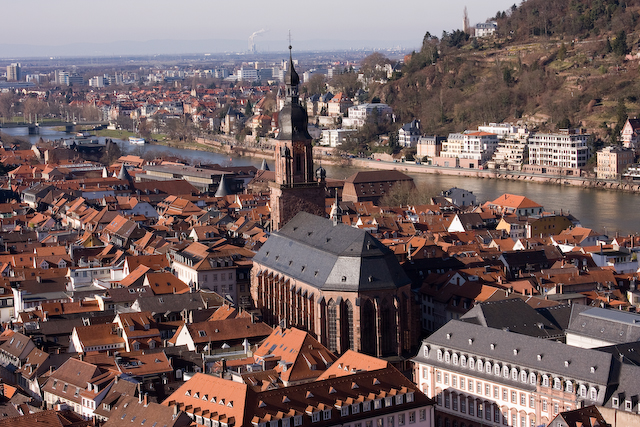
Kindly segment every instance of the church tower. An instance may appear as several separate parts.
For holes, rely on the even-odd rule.
[[[324,182],[326,174],[323,168],[318,168],[314,173],[313,166],[312,139],[308,132],[308,118],[306,110],[300,105],[298,87],[300,79],[295,70],[291,54],[291,46],[289,46],[290,53],[289,66],[285,79],[285,101],[284,106],[279,113],[279,131],[275,151],[275,182],[271,184],[271,193],[270,197],[271,205],[272,230],[277,231],[300,211],[306,212],[325,217]]]

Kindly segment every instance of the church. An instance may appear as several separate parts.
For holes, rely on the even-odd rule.
[[[266,323],[273,325],[293,326],[307,331],[332,351],[341,354],[350,349],[378,357],[398,356],[408,353],[419,342],[412,325],[418,322],[412,298],[411,283],[392,251],[367,232],[332,220],[300,212],[279,231],[272,234],[254,257],[251,278],[251,290],[253,301],[262,312]]]
[[[254,257],[251,278],[251,294],[256,307],[263,313],[265,323],[306,330],[330,350],[340,354],[352,350],[378,357],[393,357],[411,353],[419,343],[416,329],[410,326],[418,321],[412,297],[411,282],[397,260],[393,252],[365,231],[342,224],[339,209],[334,209],[331,220],[326,218],[324,191],[326,173],[323,168],[313,169],[311,138],[307,130],[308,115],[299,102],[298,90],[299,78],[290,55],[289,69],[286,79],[286,102],[279,115],[279,131],[275,153],[275,182],[270,182],[272,226],[272,234]]]

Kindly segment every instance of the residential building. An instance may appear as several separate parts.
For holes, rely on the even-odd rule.
[[[150,402],[147,393],[143,397],[125,396],[113,404],[109,412],[109,419],[104,425],[104,427],[117,427],[125,425],[138,425],[145,426],[147,422],[151,427],[155,424],[159,426],[168,427],[187,427],[191,425],[192,421],[190,417],[182,410],[175,414],[174,409],[154,402]]]
[[[529,135],[529,165],[544,166],[572,169],[580,169],[586,166],[589,156],[589,149],[587,143],[589,135],[584,133],[578,133],[571,131],[551,134],[536,133]]]
[[[621,136],[622,144],[624,148],[629,148],[637,152],[638,144],[638,140],[640,133],[640,119],[634,118],[628,118],[621,132]]]
[[[415,119],[410,122],[402,126],[398,131],[398,145],[402,147],[416,147],[421,136],[420,124],[420,120]]]
[[[108,370],[103,370],[92,364],[71,357],[57,369],[49,375],[42,388],[44,400],[49,407],[58,404],[65,404],[78,414],[86,416],[98,407],[111,386],[116,373]],[[92,392],[92,396],[83,396],[84,391]]]
[[[275,369],[280,379],[285,386],[304,383],[315,380],[336,361],[337,357],[308,333],[296,328],[290,328],[284,329],[278,326],[253,353],[255,362],[263,365],[264,369]],[[309,361],[313,361],[310,367]]]
[[[492,210],[501,215],[509,214],[513,214],[517,216],[538,216],[542,214],[544,210],[544,207],[524,196],[516,195],[506,193],[492,201],[486,202],[484,206]]]
[[[391,107],[386,104],[380,103],[365,103],[357,105],[348,108],[348,117],[343,118],[343,127],[360,128],[369,120],[380,121],[390,120],[393,112]]]
[[[623,173],[625,172],[629,165],[633,164],[635,159],[635,154],[633,150],[629,148],[625,148],[614,146],[608,146],[597,152],[597,160],[596,175],[598,179],[620,179]]]
[[[460,207],[468,206],[472,206],[476,204],[477,197],[472,193],[474,192],[455,187],[448,190],[443,190],[441,194],[444,197],[450,202]]]
[[[22,77],[21,68],[21,64],[19,63],[11,63],[11,64],[7,66],[6,71],[7,69],[7,81],[20,81]]]
[[[349,351],[339,359],[317,380],[297,385],[282,387],[255,385],[250,382],[238,382],[203,374],[197,374],[181,386],[165,400],[162,404],[186,412],[198,426],[224,425],[230,427],[253,425],[257,427],[330,426],[356,427],[361,426],[396,426],[411,425],[429,427],[434,425],[433,401],[418,390],[416,386],[388,363],[380,361],[372,362],[365,356]]]
[[[232,355],[247,355],[251,345],[255,345],[271,334],[272,328],[262,322],[258,322],[250,316],[239,316],[234,318],[185,324],[179,327],[168,344],[175,346],[186,346],[190,351],[194,351],[212,356],[223,357],[227,354]]]
[[[633,258],[631,250],[616,244],[612,245],[606,245],[602,244],[597,246],[583,249],[586,253],[590,254],[595,263],[599,267],[606,267],[611,268],[618,274],[636,273],[639,269],[638,260]]]
[[[344,142],[352,135],[358,132],[354,129],[323,129],[322,132],[322,137],[321,144],[325,146],[336,147],[340,146]]]
[[[252,82],[258,80],[258,70],[254,68],[249,68],[241,67],[240,69],[236,70],[236,80],[241,81],[248,81]]]
[[[327,105],[326,111],[327,115],[333,117],[338,116],[342,116],[353,104],[350,98],[348,98],[343,92],[339,92],[325,104]]]
[[[468,168],[480,168],[490,160],[498,145],[498,135],[486,132],[467,132],[459,134],[449,134],[446,142],[443,142],[442,149],[440,156],[445,158],[465,159]],[[461,167],[463,162],[461,161]]]
[[[474,29],[475,37],[481,38],[482,37],[486,37],[494,35],[497,30],[498,26],[496,21],[489,21],[491,22],[480,23],[476,24]]]
[[[419,138],[417,145],[417,152],[416,156],[420,161],[426,157],[431,160],[435,157],[439,157],[442,149],[442,143],[447,140],[445,137],[435,136],[423,136]]]
[[[501,139],[503,139],[510,135],[521,133],[526,133],[526,128],[521,128],[517,126],[510,123],[489,123],[488,125],[484,125],[478,126],[478,131],[496,134]]]
[[[500,135],[498,144],[491,160],[488,164],[488,168],[505,170],[510,171],[518,171],[522,169],[522,165],[526,161],[528,153],[527,149],[528,143],[528,134],[525,133],[521,134],[509,134],[504,136]]]

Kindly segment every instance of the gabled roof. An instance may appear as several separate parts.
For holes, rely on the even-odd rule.
[[[227,341],[248,339],[251,341],[257,338],[261,339],[267,336],[272,332],[272,328],[262,322],[253,322],[253,318],[242,317],[238,317],[233,319],[227,319],[218,321],[191,323],[187,327],[191,335],[192,340],[196,343],[222,342]]]
[[[541,208],[542,206],[528,198],[524,196],[516,195],[506,193],[487,204],[509,208],[517,209],[532,208]]]
[[[324,290],[334,289],[344,291],[383,289],[391,289],[408,285],[410,281],[398,263],[393,252],[365,231],[342,224],[334,226],[331,220],[300,212],[279,231],[273,233],[254,257],[254,262],[290,277]]]
[[[254,353],[255,360],[267,360],[272,357],[281,360],[275,369],[280,375],[283,381],[290,382],[314,379],[323,373],[329,366],[336,361],[337,357],[308,333],[296,328],[283,329],[278,326],[264,341]]]

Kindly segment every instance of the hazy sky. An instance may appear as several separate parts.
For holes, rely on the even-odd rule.
[[[443,30],[461,29],[463,10],[467,5],[471,24],[481,22],[512,5],[515,0],[413,0],[397,1],[381,0],[265,1],[247,0],[243,1],[195,0],[110,0],[106,1],[86,0],[31,0],[27,2],[5,1],[1,7],[0,44],[20,44],[50,46],[78,43],[107,43],[123,41],[176,40],[204,40],[217,39],[246,40],[253,32],[263,29],[268,30],[255,39],[258,50],[286,50],[288,30],[291,30],[294,45],[310,40],[337,40],[343,43],[353,41],[353,47],[376,47],[376,42],[383,40],[404,41],[418,47],[426,30],[439,37]]]

